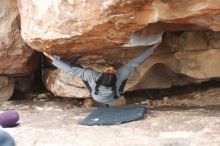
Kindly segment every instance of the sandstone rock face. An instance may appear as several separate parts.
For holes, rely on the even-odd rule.
[[[152,88],[167,88],[176,85],[184,85],[192,83],[198,83],[219,78],[220,74],[219,65],[220,49],[219,37],[220,23],[219,19],[220,15],[220,0],[196,0],[192,1],[180,0],[176,1],[152,0],[148,1],[142,0],[101,0],[90,1],[56,0],[18,0],[18,5],[21,16],[21,34],[25,41],[34,49],[51,53],[62,55],[65,59],[82,64],[84,66],[101,72],[105,67],[111,65],[116,68],[120,68],[133,58],[144,50],[143,46],[147,45],[141,40],[136,40],[136,42],[142,42],[139,44],[131,45],[132,40],[134,40],[140,35],[143,39],[162,32],[166,32],[163,37],[163,41],[156,53],[151,57],[130,76],[126,87],[126,91],[130,90]],[[71,97],[85,97],[89,95],[83,84],[79,88],[75,78],[71,79],[58,70],[54,71],[45,71],[44,76],[44,81],[47,88],[58,96]]]
[[[66,53],[81,53],[87,51],[93,51],[99,49],[113,48],[121,46],[129,41],[133,32],[141,29],[151,23],[154,23],[159,21],[167,23],[184,24],[193,24],[201,28],[207,28],[216,31],[220,30],[219,19],[220,7],[219,9],[220,1],[218,0],[201,0],[187,1],[183,0],[175,1],[151,0],[152,1],[136,0],[116,0],[112,1],[106,0],[84,1],[62,0],[50,0],[46,1],[42,0],[18,0],[20,13],[21,13],[21,20],[22,36],[29,45],[35,49],[42,50],[59,54]]]
[[[21,36],[20,31],[19,13],[17,8],[17,4],[16,0],[1,0],[0,11],[0,73],[1,75],[14,76],[22,76],[31,74],[36,67],[37,61],[37,54],[35,54],[33,50],[31,50],[29,46],[26,45]]]
[[[67,74],[64,74],[62,71],[58,70],[51,71],[49,70],[45,70],[44,75],[44,81],[47,89],[51,91],[54,95],[64,97],[68,97],[82,98],[89,97],[89,93],[88,91],[81,80],[80,79]]]
[[[14,89],[14,84],[13,79],[10,79],[6,77],[2,76],[0,76],[0,101],[4,101],[10,99],[11,95],[12,96]]]
[[[157,53],[151,57],[136,70],[136,75],[132,74],[133,78],[141,77],[128,87],[131,89],[135,89],[158,88],[168,88],[174,85],[185,85],[191,83],[199,83],[203,81],[207,81],[211,79],[220,78],[220,70],[217,66],[219,65],[220,53],[220,49],[219,42],[220,32],[204,31],[189,31],[187,32],[179,32],[169,33],[165,34],[163,42],[160,46]]]

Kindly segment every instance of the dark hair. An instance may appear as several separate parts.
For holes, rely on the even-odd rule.
[[[115,90],[116,83],[116,79],[117,79],[115,74],[109,73],[102,73],[102,74],[98,79],[96,82],[95,92],[96,96],[98,93],[98,89],[100,85],[108,87],[112,87],[112,90]]]

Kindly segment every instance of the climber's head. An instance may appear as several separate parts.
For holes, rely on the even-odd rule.
[[[115,87],[116,81],[116,72],[114,68],[112,67],[107,67],[96,82],[96,84],[109,87]]]

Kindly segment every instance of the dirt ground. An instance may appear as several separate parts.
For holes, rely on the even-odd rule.
[[[137,98],[128,98],[128,104],[140,104],[145,106],[148,110],[145,115],[144,119],[118,125],[108,126],[83,126],[78,123],[89,114],[93,110],[98,107],[91,107],[87,108],[83,107],[82,101],[74,100],[53,100],[49,99],[39,100],[33,98],[33,100],[21,100],[2,102],[0,109],[1,111],[13,109],[19,112],[20,116],[19,127],[3,129],[10,133],[15,139],[17,146],[114,146],[112,145],[121,146],[194,146],[203,146],[207,145],[212,146],[220,146],[220,88],[211,88],[209,89],[203,90],[177,95],[169,95],[155,99],[137,97]]]

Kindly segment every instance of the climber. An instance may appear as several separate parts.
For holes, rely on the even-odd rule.
[[[85,69],[80,65],[67,62],[61,59],[59,56],[55,55],[51,55],[44,52],[45,55],[52,60],[53,65],[67,73],[75,76],[81,78],[95,101],[106,104],[111,106],[115,106],[122,105],[126,104],[126,101],[123,95],[123,90],[125,86],[128,77],[134,70],[137,67],[144,62],[144,60],[150,56],[155,50],[160,43],[156,43],[153,47],[149,48],[140,55],[130,61],[124,66],[116,71],[113,67],[108,67],[103,71],[105,72],[96,72],[91,70]]]

